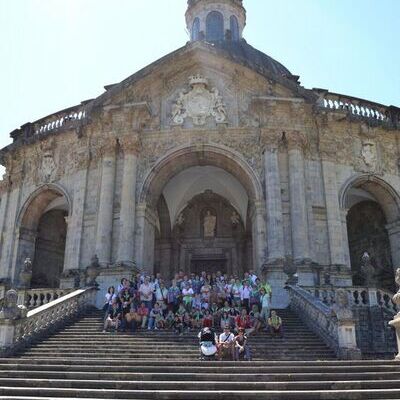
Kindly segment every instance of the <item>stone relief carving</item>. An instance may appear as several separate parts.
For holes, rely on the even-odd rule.
[[[377,152],[376,147],[374,143],[369,141],[367,141],[362,144],[361,156],[366,166],[374,170],[376,169],[377,163]]]
[[[200,75],[195,75],[189,78],[189,84],[192,89],[188,92],[180,91],[177,99],[173,105],[171,115],[172,122],[176,125],[182,125],[188,117],[192,119],[194,125],[201,126],[205,124],[208,117],[214,117],[216,123],[225,123],[227,120],[226,106],[223,101],[222,97],[217,88],[208,89],[208,80]]]

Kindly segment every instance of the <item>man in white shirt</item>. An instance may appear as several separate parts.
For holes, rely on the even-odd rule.
[[[235,336],[230,332],[230,328],[227,324],[224,329],[224,331],[219,337],[218,344],[217,344],[219,359],[222,360],[227,354],[233,361],[234,359],[234,344]]]
[[[140,301],[143,302],[148,309],[152,309],[152,304],[154,289],[154,287],[150,282],[148,277],[146,277],[144,281],[145,282],[141,284],[139,288],[140,297]]]

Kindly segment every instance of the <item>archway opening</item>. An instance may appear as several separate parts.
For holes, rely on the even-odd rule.
[[[146,211],[138,221],[140,233],[137,250],[139,265],[148,270],[159,271],[167,277],[179,270],[190,272],[197,272],[201,270],[220,270],[232,275],[239,274],[248,269],[259,269],[263,263],[266,249],[264,219],[260,217],[259,207],[261,207],[263,196],[261,186],[252,169],[235,153],[221,146],[204,145],[186,147],[175,150],[159,161],[144,181],[140,199]]]
[[[342,207],[348,210],[347,219],[347,229],[350,259],[353,276],[353,284],[358,285],[367,285],[390,290],[394,290],[394,267],[399,260],[400,253],[398,244],[399,234],[397,227],[400,215],[398,195],[390,185],[378,177],[365,175],[356,178],[346,186],[341,196]],[[370,266],[365,267],[366,261],[362,259],[364,252],[369,254]]]
[[[15,279],[18,280],[18,274],[23,264],[24,260],[28,257],[32,260],[32,273],[31,288],[54,288],[59,287],[60,278],[63,270],[65,251],[67,228],[67,219],[70,212],[70,204],[64,193],[56,187],[51,186],[47,186],[35,192],[28,200],[23,208],[20,224],[16,271]]]
[[[199,274],[203,271],[210,273],[220,271],[231,276],[242,275],[245,270],[252,269],[252,244],[251,223],[248,218],[247,225],[239,213],[229,200],[208,189],[201,193],[196,195],[188,201],[171,225],[169,211],[164,196],[161,196],[157,209],[159,220],[159,227],[156,231],[155,252],[155,272],[160,272],[162,276],[171,277],[180,270],[193,273]]]
[[[366,200],[358,203],[351,207],[348,213],[347,220],[350,256],[353,278],[353,284],[361,286],[366,284],[366,277],[362,270],[362,257],[364,252],[368,252],[372,265],[377,273],[375,277],[378,287],[390,290],[394,290],[393,269],[389,237],[385,228],[386,224],[386,217],[380,205],[376,201]]]

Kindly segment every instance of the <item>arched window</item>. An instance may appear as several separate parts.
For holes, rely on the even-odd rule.
[[[231,36],[233,41],[239,41],[239,25],[236,16],[231,16],[230,19],[230,24]]]
[[[194,22],[193,20],[192,32],[192,36],[191,40],[194,41],[195,41],[199,40],[200,28],[200,22],[199,18],[195,18]]]
[[[219,12],[213,11],[208,14],[206,21],[206,40],[210,42],[224,40],[224,26],[223,15]]]

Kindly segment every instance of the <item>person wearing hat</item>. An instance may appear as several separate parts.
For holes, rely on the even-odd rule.
[[[224,330],[222,334],[220,334],[218,343],[217,348],[218,348],[218,352],[219,360],[221,360],[228,355],[233,360],[235,359],[234,354],[234,344],[235,336],[230,332],[230,328],[229,325],[225,325]]]

